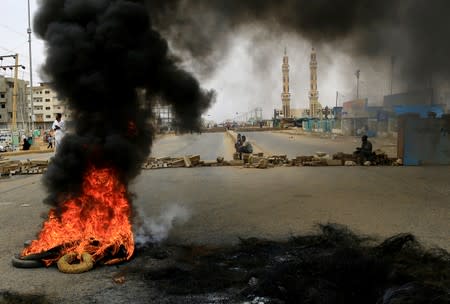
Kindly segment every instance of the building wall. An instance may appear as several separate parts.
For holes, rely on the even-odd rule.
[[[48,83],[42,83],[38,86],[33,87],[33,103],[35,122],[35,128],[39,129],[46,130],[50,129],[52,124],[54,121],[57,113],[61,113],[63,120],[71,120],[71,114],[67,106],[67,102],[63,99],[58,96],[57,92],[52,89]]]
[[[14,78],[5,77],[0,75],[0,129],[10,129],[12,124],[13,110],[13,102],[14,82]],[[19,79],[17,82],[18,87],[17,89],[16,110],[16,114],[17,130],[26,129],[29,121],[27,105],[27,81],[21,80]]]
[[[169,105],[163,105],[159,103],[156,103],[153,107],[152,111],[154,116],[155,122],[154,122],[157,129],[169,129],[169,130],[173,128],[173,124],[172,123],[174,118],[172,110],[172,107]]]
[[[306,116],[305,114],[304,116],[304,113],[305,109],[295,108],[291,108],[291,117],[296,118],[300,118]]]
[[[400,117],[399,116],[398,155],[403,159],[404,165],[450,165],[450,115],[444,115],[443,118],[421,118],[417,115],[405,115]]]

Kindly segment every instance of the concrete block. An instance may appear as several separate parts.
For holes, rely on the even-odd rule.
[[[330,166],[342,166],[343,164],[342,160],[336,159],[326,159],[327,165]]]

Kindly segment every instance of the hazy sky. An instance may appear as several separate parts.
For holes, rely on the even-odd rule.
[[[286,46],[289,58],[290,72],[291,108],[308,108],[309,68],[309,59],[312,43],[300,39],[294,34],[269,35],[263,28],[251,28],[233,35],[231,46],[226,57],[214,64],[216,66],[211,74],[203,75],[195,70],[195,65],[186,60],[185,65],[196,74],[204,88],[217,90],[217,101],[204,116],[209,119],[220,121],[234,118],[237,113],[241,114],[257,107],[263,107],[263,118],[271,118],[274,108],[281,108],[282,75],[281,66],[284,49]],[[351,58],[332,49],[323,46],[318,49],[318,80],[319,100],[323,105],[334,106],[336,101],[336,91],[340,91],[339,106],[344,101],[352,99],[356,96],[356,79],[353,72],[361,68],[360,87],[360,94],[367,96],[381,95],[387,93],[389,85],[389,58],[381,58],[377,65],[365,63],[364,59]],[[2,0],[0,24],[0,55],[19,53],[20,63],[28,68],[20,72],[19,77],[29,81],[28,30],[27,0]],[[34,86],[43,80],[39,70],[45,59],[45,49],[43,41],[32,35],[33,79]],[[37,8],[37,0],[30,0],[32,18]],[[11,76],[13,72],[1,70],[0,75]],[[13,64],[11,59],[5,59],[2,64]]]

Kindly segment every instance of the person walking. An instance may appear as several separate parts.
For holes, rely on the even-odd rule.
[[[47,135],[47,140],[48,144],[47,149],[52,149],[53,147],[53,141],[52,130],[50,130],[50,131]]]

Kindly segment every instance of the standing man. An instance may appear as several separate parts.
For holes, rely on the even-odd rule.
[[[62,139],[64,135],[65,129],[65,123],[66,122],[62,121],[62,116],[59,112],[56,116],[56,120],[54,122],[52,126],[53,131],[54,129],[55,145],[55,151],[58,149]]]

